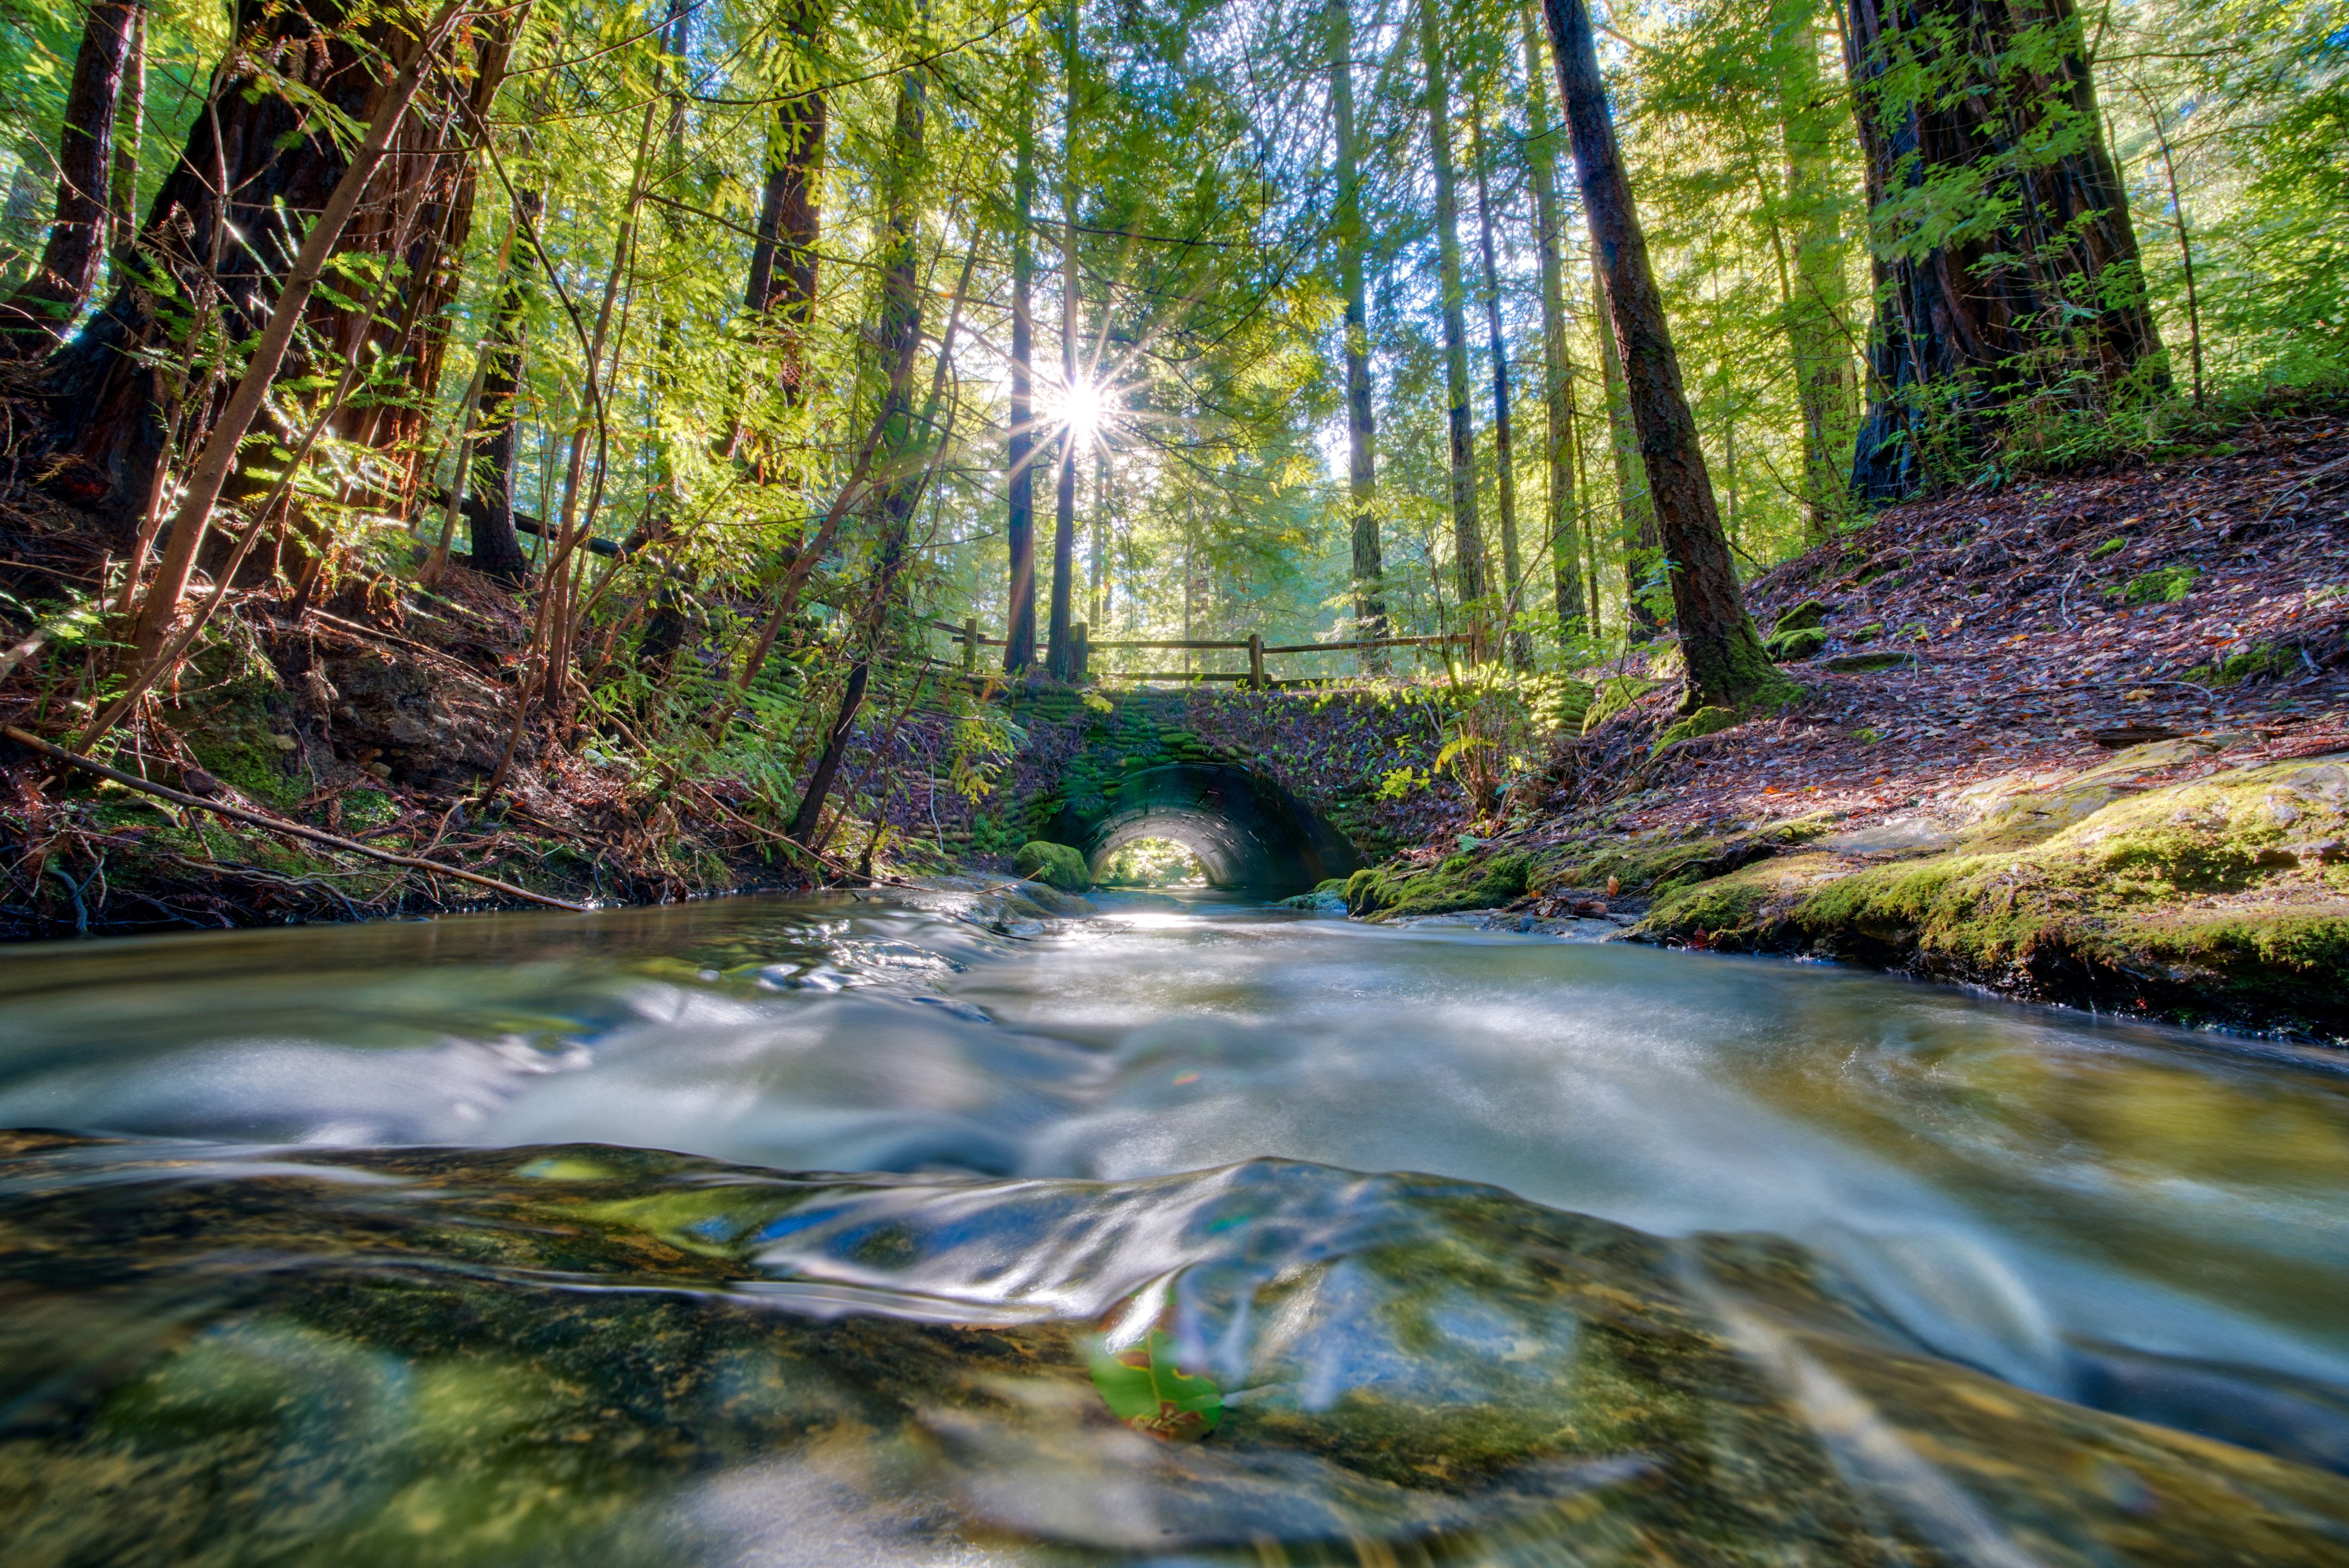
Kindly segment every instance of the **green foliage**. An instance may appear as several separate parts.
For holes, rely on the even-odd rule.
[[[2136,604],[2149,603],[2175,603],[2183,602],[2189,595],[2200,570],[2191,565],[2176,564],[2152,570],[2132,579],[2115,592],[2127,603]]]
[[[2100,560],[2117,552],[2126,547],[2127,540],[2116,537],[2104,542],[2089,552],[2086,558],[2091,561]]]

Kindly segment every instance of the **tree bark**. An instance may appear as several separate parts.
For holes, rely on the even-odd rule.
[[[1843,131],[1842,104],[1824,88],[1818,67],[1816,7],[1820,0],[1782,0],[1777,27],[1781,127],[1785,156],[1785,202],[1795,228],[1794,266],[1786,324],[1803,426],[1805,506],[1815,532],[1827,532],[1848,513],[1848,474],[1856,417],[1850,309],[1840,203],[1833,156],[1835,138]]]
[[[1663,557],[1628,395],[1603,268],[1595,244],[1591,253],[1594,318],[1598,333],[1610,456],[1616,484],[1618,539],[1623,552],[1627,636],[1635,642],[1651,639],[1663,624],[1643,595],[1643,581]]]
[[[1870,406],[1854,453],[1852,486],[1863,502],[1899,500],[1948,481],[2024,431],[2010,429],[2009,412],[2023,407],[2102,407],[2144,362],[2149,385],[2167,387],[2124,189],[2104,139],[2080,23],[2069,0],[1850,0],[1846,47],[1866,165],[1878,304],[1868,350]]]
[[[817,246],[822,227],[815,183],[825,152],[827,105],[823,92],[810,91],[788,97],[779,105],[769,139],[761,214],[744,298],[756,332],[772,343],[779,356],[775,386],[788,405],[800,399],[805,377],[804,335],[811,326],[820,283]],[[781,19],[785,30],[799,45],[802,60],[812,55],[827,20],[825,0],[795,0]]]
[[[1464,315],[1464,287],[1457,224],[1457,201],[1449,134],[1450,112],[1439,21],[1433,0],[1419,0],[1425,98],[1436,198],[1441,307],[1445,356],[1450,463],[1450,495],[1454,531],[1455,583],[1479,659],[1483,658],[1482,632],[1487,575],[1478,517]]]
[[[1504,570],[1501,614],[1510,664],[1520,670],[1532,668],[1531,634],[1514,625],[1524,581],[1516,520],[1511,393],[1506,341],[1503,327],[1494,224],[1491,211],[1488,160],[1480,105],[1471,121],[1476,179],[1481,255],[1485,276],[1485,306],[1492,366],[1496,491]]]
[[[1373,403],[1370,370],[1364,280],[1364,234],[1357,167],[1351,71],[1352,36],[1349,0],[1330,0],[1330,50],[1335,137],[1335,228],[1344,305],[1343,346],[1347,389],[1349,450],[1349,498],[1351,508],[1352,589],[1356,637],[1375,640],[1388,635],[1389,624],[1384,595],[1382,552],[1377,513]],[[1368,673],[1382,673],[1388,665],[1383,649],[1361,649],[1361,666]]]
[[[127,259],[136,231],[136,197],[145,113],[149,16],[144,5],[134,10],[129,55],[124,68],[115,120],[109,203],[110,222],[108,244],[116,256]]]
[[[1021,675],[1034,664],[1036,562],[1033,495],[1034,422],[1032,400],[1033,274],[1032,236],[1034,120],[1037,65],[1032,52],[1022,51],[1020,108],[1015,149],[1009,418],[1007,460],[1009,576],[1004,668],[1008,674]]]
[[[0,305],[0,357],[32,358],[47,353],[66,338],[97,284],[113,237],[109,200],[113,137],[122,84],[138,30],[139,12],[132,0],[89,0],[60,130],[55,216],[38,267]]]
[[[482,432],[480,493],[483,510],[471,521],[472,569],[517,588],[528,580],[530,570],[514,525],[521,416],[519,391],[527,340],[528,265],[515,265],[510,258],[498,285],[490,334],[485,343],[481,420]],[[514,192],[512,219],[517,236],[534,227],[541,205],[537,191],[521,188]]]
[[[888,242],[882,280],[882,303],[875,348],[886,366],[879,423],[884,476],[874,492],[874,514],[882,534],[874,581],[862,624],[854,630],[857,650],[837,716],[787,832],[796,842],[812,846],[868,689],[872,663],[909,549],[911,519],[926,472],[916,451],[929,438],[910,402],[912,369],[921,334],[921,291],[918,273],[917,181],[924,143],[926,104],[921,69],[915,67],[902,71],[884,199],[883,228]]]
[[[1061,191],[1062,213],[1061,320],[1061,381],[1064,397],[1071,395],[1079,378],[1078,353],[1081,284],[1078,270],[1077,225],[1077,114],[1080,15],[1076,0],[1069,0],[1062,24],[1064,112]],[[1073,424],[1064,420],[1059,438],[1047,668],[1051,676],[1066,681],[1073,676],[1071,638],[1078,435]]]
[[[278,274],[348,167],[348,157],[305,107],[245,75],[246,62],[264,55],[301,62],[304,87],[362,125],[373,120],[389,73],[383,62],[414,48],[415,18],[375,12],[360,30],[367,51],[345,32],[341,0],[315,0],[309,14],[266,0],[238,0],[233,51],[191,125],[185,148],[158,192],[137,242],[145,264],[169,273],[177,302],[126,280],[105,308],[52,360],[47,379],[52,415],[50,489],[96,511],[108,527],[130,532],[159,480],[170,435],[157,411],[163,401],[164,366],[185,362],[184,318],[210,309],[222,343],[250,342],[271,315]],[[457,284],[456,263],[470,228],[473,185],[466,98],[483,114],[502,76],[518,12],[468,21],[455,46],[473,57],[459,70],[443,49],[342,231],[339,253],[374,253],[405,267],[409,281],[398,317],[353,311],[324,294],[309,299],[299,342],[399,367],[410,396],[396,392],[347,405],[333,434],[392,454],[402,475],[415,459],[444,346],[440,315]],[[316,368],[298,346],[279,368],[287,377]]]
[[[1687,670],[1690,705],[1738,707],[1778,681],[1745,608],[1715,502],[1614,131],[1586,0],[1545,0],[1563,103],[1572,139],[1586,215],[1599,258],[1659,534],[1669,560],[1677,626]]]
[[[1557,186],[1555,128],[1551,123],[1546,81],[1548,72],[1530,0],[1520,9],[1526,72],[1529,91],[1529,135],[1525,148],[1535,197],[1542,285],[1547,488],[1546,517],[1561,645],[1568,647],[1583,633],[1588,599],[1582,583],[1581,543],[1576,523],[1573,455],[1575,405],[1565,302],[1561,205]]]

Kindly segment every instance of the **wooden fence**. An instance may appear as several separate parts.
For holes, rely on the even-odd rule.
[[[1460,633],[1437,635],[1268,645],[1258,633],[1243,639],[1185,639],[1091,640],[1086,623],[1071,625],[1071,669],[1076,679],[1223,683],[1257,689],[1306,686],[1340,676],[1325,676],[1282,680],[1268,678],[1266,661],[1272,656],[1409,648],[1421,649],[1475,645],[1475,634]],[[1245,651],[1248,664],[1246,671],[1091,671],[1091,656],[1094,652],[1141,651]],[[926,624],[947,633],[961,648],[961,669],[976,674],[979,648],[1006,646],[1005,639],[980,635],[976,616],[958,624],[936,619]]]

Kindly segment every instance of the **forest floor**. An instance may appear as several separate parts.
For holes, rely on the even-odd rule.
[[[2338,409],[2261,418],[2195,460],[2054,480],[1899,507],[1756,580],[1749,598],[1762,627],[1810,601],[1825,610],[1817,648],[1784,666],[1802,692],[1780,711],[1658,749],[1682,687],[1625,666],[1617,691],[1637,699],[1568,745],[1492,840],[1444,839],[1355,881],[1354,910],[1389,917],[1503,902],[1521,925],[1603,916],[1671,944],[1835,956],[2041,999],[2323,1039],[2349,1037],[2349,420]]]

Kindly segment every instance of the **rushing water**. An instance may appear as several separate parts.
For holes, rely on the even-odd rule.
[[[1257,909],[1134,899],[1064,926],[1009,920],[986,896],[944,893],[191,936],[23,949],[0,956],[0,1532],[10,1564],[1407,1563],[2052,1564],[2349,1563],[2349,1079],[2335,1058],[2026,1008],[1841,970],[1443,928],[1390,931]],[[1154,1377],[1174,1440],[1120,1421]]]

